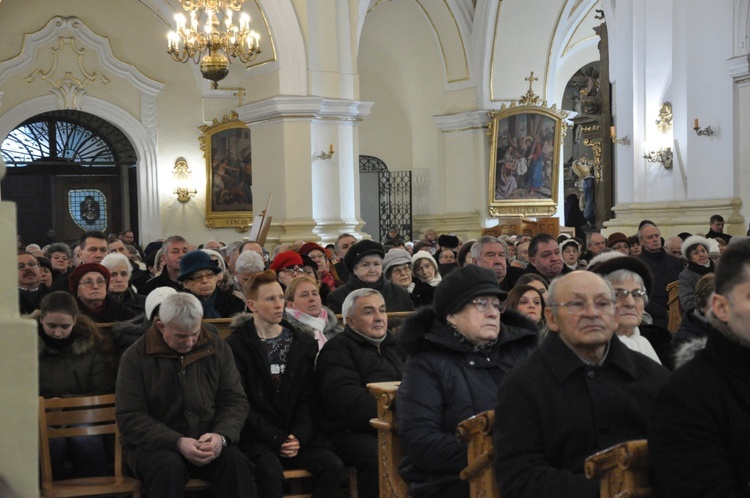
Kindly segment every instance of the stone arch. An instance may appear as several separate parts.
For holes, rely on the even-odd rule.
[[[160,236],[159,225],[145,223],[144,220],[160,220],[158,189],[156,144],[155,137],[149,128],[122,109],[106,101],[88,96],[83,101],[80,110],[97,116],[109,122],[118,128],[127,136],[136,152],[137,160],[136,171],[139,195],[139,231],[141,240],[154,240]],[[57,99],[51,95],[30,99],[9,111],[0,118],[0,137],[4,138],[20,123],[39,114],[59,109]]]

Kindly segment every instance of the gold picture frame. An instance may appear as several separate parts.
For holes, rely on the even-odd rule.
[[[533,73],[525,80],[530,81],[529,90],[518,102],[513,102],[507,107],[504,103],[500,109],[489,112],[490,120],[487,125],[491,143],[489,171],[489,212],[492,217],[511,216],[551,216],[557,211],[562,139],[567,128],[565,121],[568,113],[557,109],[555,105],[549,107],[530,89],[534,80]]]
[[[250,130],[246,123],[240,120],[234,111],[228,116],[224,115],[221,121],[214,119],[212,124],[199,127],[202,133],[199,139],[206,162],[207,181],[206,202],[206,218],[205,223],[208,228],[232,228],[241,233],[246,232],[253,220],[252,173],[252,151]]]

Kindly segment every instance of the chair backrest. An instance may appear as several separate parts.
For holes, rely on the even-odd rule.
[[[683,311],[680,306],[679,293],[679,281],[674,281],[665,286],[668,294],[668,330],[674,335],[677,331],[681,323]]]
[[[110,434],[114,434],[115,448],[114,476],[122,476],[122,454],[115,417],[115,394],[94,396],[46,399],[39,396],[39,409],[40,452],[42,483],[52,482],[52,473],[49,444],[49,439],[83,436],[90,436]]]
[[[408,486],[398,472],[398,467],[403,455],[397,431],[396,415],[394,410],[399,381],[390,382],[371,383],[366,386],[377,401],[377,418],[371,419],[370,423],[378,431],[378,449],[380,496],[387,496],[393,498],[406,498],[408,494]]]
[[[650,478],[651,464],[646,440],[631,440],[616,445],[595,454],[586,459],[584,469],[587,478],[600,480],[600,498],[635,497],[652,496],[652,490],[650,486]]]

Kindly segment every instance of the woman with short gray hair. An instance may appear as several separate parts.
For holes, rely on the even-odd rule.
[[[138,294],[134,288],[130,285],[130,279],[132,275],[132,268],[130,260],[124,255],[120,253],[110,253],[102,259],[101,264],[109,270],[110,274],[110,278],[107,291],[109,295],[121,303],[136,314],[140,314],[144,312],[145,306],[145,296]]]

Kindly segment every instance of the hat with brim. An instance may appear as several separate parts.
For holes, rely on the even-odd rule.
[[[274,259],[269,268],[277,273],[285,268],[296,266],[303,267],[303,260],[299,253],[292,251],[285,251],[278,254]],[[315,268],[317,269],[317,264]]]
[[[344,263],[348,271],[352,273],[356,264],[363,258],[370,255],[378,255],[382,260],[385,255],[384,247],[379,243],[368,239],[365,239],[353,244],[349,249],[344,258]]]
[[[605,255],[600,255],[593,259],[589,264],[588,270],[604,277],[618,270],[627,270],[639,275],[643,281],[648,295],[651,296],[653,288],[653,277],[648,267],[639,259],[635,257],[625,255],[617,251],[613,251],[605,254],[609,257],[596,260],[600,257]]]
[[[221,272],[221,268],[218,266],[218,262],[213,261],[209,255],[201,250],[195,250],[184,255],[180,261],[180,273],[176,280],[182,282],[192,274],[201,270],[210,270],[217,274]]]
[[[96,272],[101,274],[105,279],[107,287],[108,286],[111,275],[108,269],[99,263],[86,263],[78,266],[69,276],[69,289],[71,293],[76,294],[80,281],[84,275],[90,272]]]
[[[698,245],[703,245],[708,253],[712,252],[711,251],[711,246],[708,239],[702,236],[698,235],[692,235],[684,240],[681,249],[682,255],[685,260],[689,261],[689,251]]]
[[[627,236],[621,232],[614,232],[608,236],[606,244],[608,248],[618,243],[623,242],[630,246],[630,243]]]
[[[480,296],[496,296],[502,300],[506,299],[507,293],[499,288],[496,275],[493,271],[472,264],[455,269],[445,276],[435,290],[432,306],[435,313],[438,317],[444,318],[448,315],[459,311],[474,298]]]

